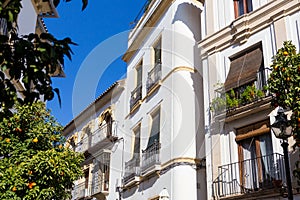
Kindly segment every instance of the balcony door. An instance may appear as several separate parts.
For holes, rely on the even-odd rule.
[[[271,184],[275,173],[274,169],[274,165],[273,150],[271,136],[268,126],[265,122],[262,122],[257,124],[251,125],[237,131],[239,135],[237,136],[238,144],[239,159],[240,171],[240,182],[242,189],[247,190],[256,190],[263,187],[268,186]],[[246,133],[240,133],[246,131]]]

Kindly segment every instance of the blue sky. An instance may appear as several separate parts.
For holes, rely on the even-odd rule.
[[[145,2],[145,0],[131,0],[127,1],[121,0],[98,0],[90,1],[86,9],[81,11],[81,0],[74,0],[69,3],[61,2],[57,9],[60,16],[58,19],[45,19],[46,24],[50,33],[60,39],[69,37],[79,45],[71,47],[74,53],[71,62],[66,59],[65,68],[66,78],[53,78],[53,85],[61,90],[62,106],[60,109],[57,97],[47,103],[48,107],[52,110],[52,113],[63,126],[69,122],[82,110],[114,82],[122,77],[126,71],[126,64],[120,58],[125,51],[127,46],[127,38],[130,27],[130,23],[135,19]],[[84,85],[84,87],[75,87],[74,84],[77,81],[79,85]]]

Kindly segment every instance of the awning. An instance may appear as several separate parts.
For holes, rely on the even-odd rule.
[[[249,52],[249,51],[241,56],[231,59],[231,63],[230,68],[228,75],[224,84],[225,90],[225,91],[229,91],[230,89],[239,87],[252,81],[256,80],[257,76],[257,72],[258,72],[262,64],[263,60],[262,52],[261,48],[255,48],[255,49]]]

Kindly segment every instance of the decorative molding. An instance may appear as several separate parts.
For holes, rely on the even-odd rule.
[[[223,50],[234,44],[242,44],[247,42],[248,38],[258,32],[264,29],[269,26],[276,21],[284,17],[292,14],[300,10],[300,5],[299,1],[283,0],[274,0],[267,4],[248,14],[243,15],[235,20],[228,26],[208,36],[198,43],[198,47],[204,50],[206,56],[210,55]],[[277,11],[280,10],[280,12]]]
[[[129,40],[133,40],[133,41],[122,58],[125,62],[128,62],[133,56],[140,47],[142,43],[152,29],[162,17],[162,16],[173,2],[175,1],[173,0],[161,0],[157,6],[156,10],[153,11],[153,13],[150,13],[148,19],[147,16],[148,12],[143,15],[143,16],[130,35]],[[152,8],[149,8],[149,12],[150,12]],[[144,21],[147,20],[144,24],[142,22]]]
[[[201,162],[201,159],[188,157],[179,157],[170,160],[160,165],[160,169],[159,170],[155,170],[155,169],[150,172],[145,175],[147,176],[139,176],[139,181],[134,182],[130,184],[125,184],[127,185],[123,186],[123,190],[125,190],[138,186],[143,182],[148,180],[153,177],[157,176],[158,178],[162,175],[166,173],[170,170],[178,166],[191,166],[195,168],[195,170],[197,170],[197,166],[199,166]]]

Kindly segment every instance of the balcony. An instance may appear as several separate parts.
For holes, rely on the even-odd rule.
[[[112,122],[107,123],[102,125],[96,130],[91,134],[81,140],[76,147],[75,151],[80,152],[84,152],[95,146],[99,143],[100,143],[104,141],[108,141],[115,140],[117,137],[115,132],[114,132],[116,124],[113,120]]]
[[[131,110],[142,98],[142,85],[137,86],[131,93],[130,106]]]
[[[108,182],[105,181],[105,174],[104,174],[100,172],[98,172],[102,174],[101,175],[94,179],[94,180],[91,186],[91,196],[96,197],[101,196],[107,194],[108,194],[109,190],[108,192],[109,187]]]
[[[80,199],[85,197],[89,197],[91,194],[91,192],[89,188],[86,188],[86,184],[87,183],[83,182],[77,185],[75,185],[72,195],[72,200],[75,200]]]
[[[157,63],[152,70],[148,73],[147,86],[147,92],[148,92],[158,84],[161,79],[162,75],[161,67],[162,67],[161,63]]]
[[[8,34],[7,25],[7,20],[4,18],[0,18],[0,35],[7,35]]]
[[[124,181],[124,184],[126,184],[132,181],[138,181],[138,178],[140,174],[140,159],[138,154],[137,158],[133,158],[127,162],[125,164],[125,173],[123,181]]]
[[[272,189],[272,193],[274,193],[274,188],[282,188],[285,173],[283,156],[279,154],[275,153],[269,155],[246,160],[221,166],[218,167],[218,177],[214,180],[212,185],[213,193],[213,197],[219,199],[223,199],[231,197],[235,195],[244,195],[248,194],[253,195],[256,193],[263,191],[267,191],[268,189]]]
[[[159,168],[160,164],[160,148],[161,146],[159,142],[157,141],[155,141],[155,142],[144,150],[142,152],[142,173],[144,174],[148,171],[153,169],[155,170]]]
[[[117,137],[114,131],[114,128],[116,124],[115,121],[113,121],[103,125],[95,131],[92,134],[92,146],[93,146],[102,141],[106,139],[116,138]]]
[[[257,87],[252,83],[240,87],[235,89],[232,89],[225,93],[222,89],[219,89],[219,95],[211,101],[210,106],[211,111],[215,114],[213,115],[218,115],[226,112],[227,116],[239,109],[243,107],[251,104],[255,104],[259,102],[264,102],[265,99],[271,95],[268,92],[265,88],[265,86],[261,87]]]

